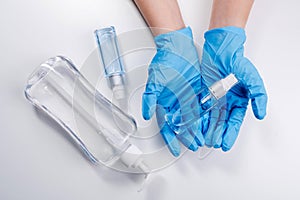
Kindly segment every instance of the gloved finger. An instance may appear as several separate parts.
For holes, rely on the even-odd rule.
[[[181,115],[182,121],[182,126],[184,126],[184,127],[194,139],[197,144],[197,146],[203,146],[204,144],[204,138],[201,131],[201,125],[199,116],[195,116],[193,110],[200,110],[196,95],[194,94],[190,100],[190,101],[187,102],[188,104],[181,106],[182,116]],[[192,120],[196,118],[198,118],[198,120]]]
[[[156,111],[157,122],[160,129],[160,132],[164,140],[167,145],[170,152],[176,157],[178,157],[180,154],[180,145],[175,133],[173,132],[165,120],[164,115],[165,117],[166,111],[161,105],[158,105]]]
[[[189,149],[193,151],[197,151],[198,150],[198,146],[192,134],[191,135],[187,127],[183,129],[182,128],[182,132],[176,135],[176,136],[181,143]]]
[[[156,65],[158,64],[153,64],[153,60],[152,62],[148,68],[148,78],[144,93],[143,92],[142,101],[142,113],[143,117],[145,120],[149,120],[153,115],[156,109],[157,99],[158,101],[158,96],[160,96],[160,94],[164,87],[163,86],[160,82],[161,77],[161,73],[158,73],[159,69],[160,68]]]
[[[201,132],[204,138],[205,133],[207,133],[209,126],[209,118],[210,114],[209,112],[207,113],[201,116],[203,117],[199,118],[201,119],[200,128]],[[205,140],[204,143],[205,145]]]
[[[200,118],[200,116],[195,116],[194,110],[195,111],[196,109],[199,113],[200,108],[199,107],[198,99],[192,88],[188,88],[191,89],[184,94],[189,97],[184,97],[188,99],[184,101],[184,98],[177,98],[177,100],[176,104],[171,108],[173,109],[168,108],[169,111],[166,116],[166,120],[168,121],[171,128],[177,133],[181,132],[180,130],[184,127],[190,128],[191,124],[192,126],[194,120]],[[198,130],[194,129],[196,133]],[[170,94],[168,98],[171,98]],[[201,138],[199,138],[199,141],[201,141]],[[172,109],[174,112],[171,112]],[[181,92],[178,93],[182,93],[182,90]],[[177,97],[177,93],[176,96]]]
[[[243,57],[239,59],[238,58],[236,69],[235,68],[236,73],[235,74],[240,81],[241,79],[243,83],[249,91],[252,105],[252,109],[254,114],[257,119],[262,119],[264,118],[266,114],[267,100],[267,95],[265,87],[262,79],[259,73],[255,67],[247,58]]]
[[[157,97],[156,94],[149,92],[144,92],[143,96],[142,97],[142,113],[143,117],[145,120],[149,120],[153,115],[155,111],[157,101]]]
[[[215,108],[211,110],[209,118],[209,126],[207,131],[204,135],[205,143],[206,146],[210,147],[214,146],[217,148],[220,143],[220,136],[222,139],[222,135],[224,131],[226,112],[226,110],[225,109],[221,109]]]
[[[205,141],[202,132],[202,125],[200,115],[199,113],[194,113],[196,112],[200,112],[200,107],[199,105],[197,96],[193,96],[195,97],[190,101],[188,106],[184,106],[185,113],[182,117],[183,124],[187,124],[186,125],[188,128],[189,133],[194,137],[194,139],[199,146],[203,146],[205,143]],[[198,120],[193,120],[196,118]]]
[[[211,147],[212,145],[212,138],[214,131],[215,123],[218,118],[219,115],[217,111],[216,113],[216,110],[211,110],[209,113],[208,122],[208,126],[207,131],[204,132],[205,145],[208,147]]]
[[[168,123],[164,123],[163,127],[161,128],[160,132],[164,140],[167,145],[170,152],[176,157],[178,157],[179,156],[181,151],[180,149],[180,145],[178,139],[177,139],[175,134],[170,128],[167,124]]]
[[[195,140],[199,147],[200,146],[204,146],[205,142],[202,132],[202,124],[201,119],[199,119],[194,122],[193,123],[189,129],[190,134],[193,135],[193,136]]]
[[[241,106],[243,107],[236,107],[231,110],[227,124],[227,128],[225,133],[223,137],[222,148],[223,151],[227,151],[231,149],[237,137],[246,112],[247,107]]]
[[[218,121],[217,121],[213,137],[212,138],[212,144],[214,148],[219,148],[221,147],[223,135],[226,129],[227,125],[227,118],[228,112],[226,108],[224,107],[222,107],[219,111],[220,114],[219,117]]]
[[[183,122],[180,115],[180,119],[176,118],[178,119],[175,118],[175,120],[169,119],[168,120],[176,124],[174,128],[175,129],[178,131],[182,130],[187,131],[192,135],[197,144],[197,145],[202,146],[206,143],[205,142],[202,132],[202,126],[201,119],[199,119],[195,121],[194,120],[191,122]],[[194,115],[193,117],[195,117]],[[170,119],[170,116],[169,117]]]
[[[164,131],[161,131],[162,134],[165,134],[166,131],[168,138],[163,135],[163,136],[165,140],[167,143],[166,139],[170,138],[170,136],[172,136],[171,139],[172,139],[173,135],[176,135],[177,139],[185,146],[189,149],[193,151],[195,151],[198,149],[198,145],[194,136],[190,133],[189,128],[189,124],[184,124],[179,128],[180,132],[177,134],[174,133],[171,129],[163,116],[167,113],[165,109],[161,106],[159,105],[157,110],[158,118],[156,118],[160,121],[158,121],[159,127],[163,127],[160,129]],[[168,112],[167,116],[169,114]]]

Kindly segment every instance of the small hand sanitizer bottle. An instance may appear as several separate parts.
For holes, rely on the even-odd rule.
[[[183,128],[188,128],[188,125],[196,121],[201,117],[211,110],[216,106],[225,103],[221,100],[230,89],[238,83],[238,81],[234,74],[230,74],[226,77],[216,82],[209,87],[204,86],[199,93],[192,97],[192,99],[187,100],[185,104],[189,105],[179,105],[183,108],[188,106],[195,102],[195,98],[197,98],[197,105],[189,109],[192,113],[183,111],[183,109],[178,109],[175,113],[171,114],[167,113],[165,116],[166,121],[173,131],[177,134],[181,132]],[[186,114],[190,117],[185,117]]]
[[[106,77],[109,79],[110,86],[113,92],[114,98],[117,100],[124,99],[126,93],[124,85],[124,77],[125,73],[123,63],[119,53],[119,50],[118,43],[115,29],[112,25],[111,27],[103,28],[104,29],[99,29],[94,32],[96,37],[100,54],[103,64],[105,72]]]

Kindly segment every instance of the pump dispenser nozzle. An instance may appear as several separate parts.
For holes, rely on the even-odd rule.
[[[234,75],[233,74],[229,74],[228,76],[221,80],[214,83],[213,85],[209,87],[209,89],[216,99],[220,99],[222,97],[226,95],[226,94],[238,81]]]

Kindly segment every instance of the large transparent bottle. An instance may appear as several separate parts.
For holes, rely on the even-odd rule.
[[[69,59],[61,56],[57,56],[49,59],[38,67],[30,76],[27,83],[25,91],[25,95],[28,100],[38,108],[45,112],[61,126],[71,137],[89,159],[94,163],[101,163],[109,165],[120,159],[126,166],[136,168],[145,173],[149,171],[147,167],[141,158],[142,152],[134,145],[128,141],[128,137],[136,131],[137,127],[134,119],[125,113],[107,99],[101,94],[86,80]]]

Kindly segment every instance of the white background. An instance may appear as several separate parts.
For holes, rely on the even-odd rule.
[[[155,173],[147,188],[141,193],[136,192],[138,186],[131,176],[106,169],[95,169],[61,133],[39,118],[24,97],[23,91],[28,75],[42,62],[52,56],[59,54],[68,55],[79,67],[96,47],[92,33],[94,29],[110,25],[114,25],[120,33],[147,26],[131,0],[82,0],[1,0],[0,5],[0,51],[1,55],[0,92],[0,200],[19,199],[71,199],[185,199],[273,199],[300,199],[299,181],[300,177],[300,154],[299,109],[300,96],[299,91],[300,81],[299,76],[300,38],[300,5],[298,0],[275,1],[271,0],[256,1],[249,19],[247,30],[246,54],[258,68],[265,81],[269,97],[268,115],[264,121],[257,121],[249,108],[236,145],[229,153],[217,151],[204,160],[197,160],[195,153],[186,153],[179,161],[167,168]],[[211,5],[211,1],[179,0],[180,6],[186,24],[192,27],[196,41],[203,45],[203,34],[208,25]]]

